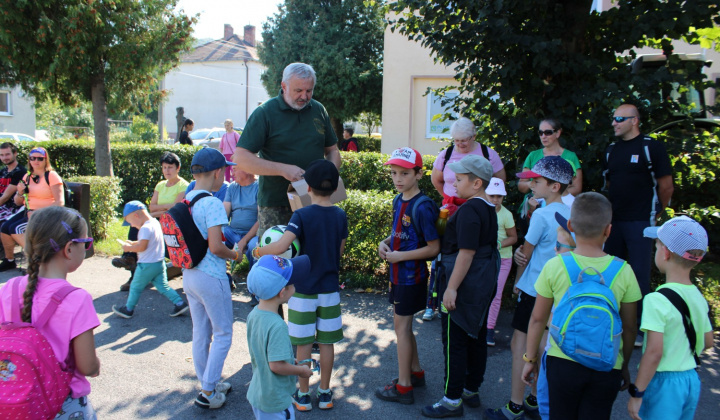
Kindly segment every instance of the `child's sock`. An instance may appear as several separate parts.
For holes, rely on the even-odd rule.
[[[405,394],[413,390],[413,387],[411,386],[404,386],[397,384],[396,383],[396,388],[399,393],[401,394]]]
[[[318,387],[317,391],[319,392],[317,393],[329,393],[330,391],[331,390],[327,389],[324,390],[319,387]]]
[[[450,399],[445,396],[443,398],[444,401],[453,406],[456,406],[460,404],[461,400],[462,399]]]
[[[424,378],[425,374],[425,371],[423,370],[419,370],[421,371],[414,371],[410,373],[419,379],[420,379]]]
[[[516,404],[511,401],[509,401],[507,406],[509,410],[515,414],[518,414],[523,411],[523,405],[521,404]]]
[[[298,396],[299,398],[306,395],[309,395],[309,392],[303,392],[299,390],[298,391]]]

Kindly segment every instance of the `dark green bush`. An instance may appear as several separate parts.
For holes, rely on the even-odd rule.
[[[92,236],[97,240],[102,240],[107,238],[107,230],[110,224],[117,216],[117,209],[121,203],[120,195],[122,191],[121,186],[121,179],[116,177],[80,176],[71,176],[65,181],[72,182],[86,183],[90,185],[90,218],[89,222],[92,228]]]
[[[356,134],[355,138],[358,142],[360,152],[374,152],[379,153],[381,150],[381,138],[377,137],[363,136],[357,136]]]

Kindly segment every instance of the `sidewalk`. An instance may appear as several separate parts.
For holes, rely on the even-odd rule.
[[[200,389],[194,373],[191,350],[192,328],[190,315],[170,318],[171,304],[154,290],[146,290],[141,297],[133,318],[128,320],[112,315],[112,304],[124,304],[128,293],[119,291],[119,286],[127,280],[129,272],[112,267],[109,258],[94,257],[85,261],[78,271],[69,276],[70,282],[91,292],[101,324],[95,331],[97,350],[102,363],[100,377],[90,379],[92,390],[90,399],[100,419],[252,419],[252,413],[245,396],[252,373],[245,335],[245,321],[251,309],[244,285],[240,285],[233,295],[233,307],[235,318],[233,344],[224,368],[225,380],[230,382],[234,389],[223,409],[208,411],[195,407],[193,401]],[[296,413],[297,419],[334,418],[356,419],[421,418],[420,408],[442,398],[442,351],[440,341],[440,323],[436,320],[424,323],[418,315],[415,323],[421,363],[427,373],[427,388],[415,390],[415,405],[401,405],[381,401],[374,397],[374,390],[397,375],[396,352],[390,306],[385,295],[363,294],[341,291],[345,340],[336,346],[335,371],[331,385],[335,392],[335,408],[328,412],[321,412],[316,406],[310,413]],[[481,419],[485,408],[498,407],[507,401],[510,391],[510,312],[502,311],[498,322],[497,347],[490,348],[485,382],[481,389],[482,405],[480,409],[465,408],[465,419]],[[703,389],[696,419],[715,418],[720,409],[720,360],[715,354],[705,358],[701,372]],[[613,419],[627,419],[627,393],[621,393],[614,407]],[[631,375],[635,375],[641,352],[635,350],[631,364]],[[0,286],[9,278],[18,275],[17,269],[0,274]],[[170,281],[170,286],[180,292],[182,287],[181,277]],[[311,378],[311,389],[316,386],[319,376]]]

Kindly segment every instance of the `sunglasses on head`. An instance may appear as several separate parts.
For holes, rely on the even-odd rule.
[[[29,158],[30,161],[44,161],[45,159],[45,157],[31,156]]]
[[[629,119],[636,118],[635,116],[615,116],[612,118],[614,122],[621,123]]]
[[[554,130],[538,130],[538,134],[541,136],[549,136],[553,134],[559,130],[552,129]]]

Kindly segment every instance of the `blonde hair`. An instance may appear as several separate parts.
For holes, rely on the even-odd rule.
[[[31,323],[33,298],[37,286],[40,266],[48,262],[72,240],[80,237],[87,229],[87,224],[80,214],[76,210],[57,206],[51,206],[34,211],[27,225],[25,251],[28,263],[28,280],[26,289],[23,296],[22,321]]]

